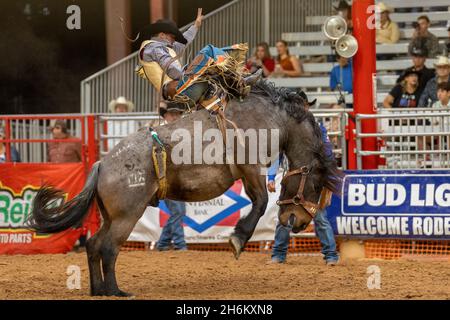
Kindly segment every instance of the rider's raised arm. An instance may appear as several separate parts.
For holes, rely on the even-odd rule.
[[[188,44],[189,44],[194,40],[196,35],[197,35],[198,29],[195,25],[192,25],[188,30],[183,33],[184,38],[187,40],[187,44],[185,45],[181,43],[177,42],[176,41],[173,45],[173,48],[177,54],[180,54]]]
[[[202,21],[204,17],[202,14],[202,8],[198,8],[197,15],[197,17],[194,23],[187,31],[183,33],[184,38],[188,41],[186,45],[176,42],[174,43],[173,47],[177,54],[180,54],[185,48],[185,47],[193,41],[198,31],[202,24]]]

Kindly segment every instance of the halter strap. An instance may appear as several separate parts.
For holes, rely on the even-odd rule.
[[[320,204],[313,203],[304,199],[303,191],[306,183],[306,179],[309,174],[311,170],[308,166],[302,166],[302,167],[288,172],[282,179],[282,184],[288,178],[297,174],[301,174],[301,178],[297,193],[293,198],[284,200],[278,200],[277,205],[293,204],[297,206],[301,205],[310,216],[314,218],[316,214]]]

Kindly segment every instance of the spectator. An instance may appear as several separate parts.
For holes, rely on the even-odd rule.
[[[341,89],[346,92],[351,93],[353,92],[353,68],[351,59],[343,57],[336,53],[336,59],[339,65],[334,66],[331,71],[330,76],[330,88],[333,90],[337,89]]]
[[[388,44],[397,43],[400,38],[400,32],[397,24],[391,20],[389,15],[393,10],[392,8],[387,6],[382,2],[377,5],[380,11],[380,29],[376,30],[376,43]]]
[[[447,56],[449,55],[450,51],[450,25],[447,30],[448,34],[448,38],[447,39],[445,42],[444,47],[444,55]]]
[[[283,40],[281,40],[276,43],[277,52],[278,50],[277,65],[274,70],[275,75],[279,75],[287,77],[297,77],[301,76],[303,72],[302,67],[300,60],[296,56],[290,55],[287,42]]]
[[[347,23],[348,29],[351,33],[352,27],[352,14],[351,7],[346,0],[340,0],[338,6],[333,6],[333,8],[335,11],[337,15],[339,15],[345,19]]]
[[[174,250],[187,250],[187,246],[184,238],[183,219],[186,213],[186,206],[184,202],[165,199],[165,202],[170,212],[170,216],[162,230],[162,232],[156,246],[157,250],[162,251],[166,251],[170,250],[171,242],[173,241]],[[176,104],[170,105],[165,104],[160,106],[160,112],[166,123],[170,124],[180,119],[182,115],[182,111],[177,108]]]
[[[406,69],[398,78],[397,83],[400,83],[404,78],[406,73],[410,71],[416,71],[419,77],[418,92],[419,98],[422,93],[428,81],[432,79],[435,75],[434,69],[427,68],[425,64],[427,55],[426,48],[418,47],[412,47],[410,53],[412,57],[413,66]]]
[[[404,73],[404,79],[392,89],[386,97],[383,102],[383,106],[386,108],[410,108],[417,107],[418,102],[419,98],[418,89],[419,76],[417,72],[413,70],[410,70]]]
[[[423,46],[427,48],[428,58],[434,58],[438,55],[439,51],[439,42],[436,36],[429,32],[430,21],[427,15],[423,15],[417,18],[417,23],[414,24],[415,30],[412,39],[409,45],[409,49],[415,46]]]
[[[81,142],[48,142],[48,161],[52,163],[68,163],[79,162],[82,160],[81,155]],[[63,140],[64,139],[75,139],[68,132],[67,126],[65,120],[52,120],[50,127],[53,137],[53,139]]]
[[[6,161],[6,146],[2,141],[6,138],[6,134],[5,133],[4,128],[0,128],[0,163],[5,163]],[[11,162],[21,162],[20,156],[19,153],[15,147],[11,145],[10,150],[10,156]]]
[[[110,151],[119,143],[122,138],[127,136],[137,131],[138,127],[135,121],[129,120],[112,120],[108,122],[108,136],[113,137],[108,139],[108,150]],[[134,104],[122,96],[114,100],[109,103],[109,108],[110,112],[115,113],[131,113],[134,108]]]
[[[267,77],[274,71],[275,67],[275,60],[271,57],[268,44],[265,42],[263,42],[258,44],[253,57],[250,58],[247,62],[247,68],[253,75],[258,69],[263,69],[263,77]]]
[[[446,83],[450,82],[450,62],[448,58],[444,56],[440,56],[434,66],[436,70],[436,76],[427,82],[425,88],[420,97],[419,103],[419,107],[427,107],[432,106],[434,102],[438,101],[437,94],[437,87],[439,83],[446,82]]]
[[[448,82],[443,82],[439,84],[437,88],[437,95],[438,101],[437,101],[431,106],[434,108],[450,108],[450,83]]]

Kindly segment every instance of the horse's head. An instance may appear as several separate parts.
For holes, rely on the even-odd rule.
[[[324,173],[319,162],[315,159],[311,164],[296,168],[288,172],[282,180],[280,196],[278,203],[280,205],[279,216],[279,220],[282,225],[291,225],[294,234],[304,230],[311,221],[319,208],[320,197],[324,186]]]

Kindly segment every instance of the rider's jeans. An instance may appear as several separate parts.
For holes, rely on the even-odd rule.
[[[195,83],[183,91],[182,90],[181,95],[185,95],[187,96],[196,103],[197,103],[207,89],[208,87],[208,83],[204,82],[198,82],[200,83]]]
[[[176,249],[185,249],[187,248],[184,237],[183,222],[183,218],[186,212],[186,206],[184,202],[169,200],[165,199],[165,203],[171,214],[165,225],[163,229],[159,240],[157,244],[157,249],[164,249],[168,248],[173,240],[175,250]]]
[[[327,216],[326,208],[322,210],[318,211],[314,219],[315,232],[319,239],[322,247],[321,251],[326,261],[337,261],[339,257],[336,248],[336,244],[332,228]],[[281,262],[285,262],[289,244],[291,227],[283,226],[282,224],[278,223],[276,227],[274,246],[273,244],[272,258]]]

